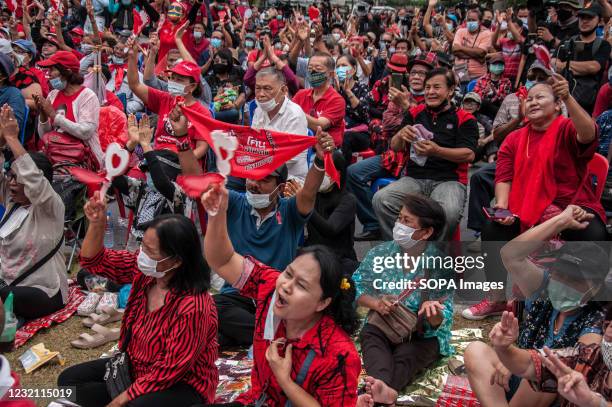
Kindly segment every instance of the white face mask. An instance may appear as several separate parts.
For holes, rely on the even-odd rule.
[[[23,66],[25,61],[26,55],[20,54],[15,53],[14,55],[15,57],[17,67],[18,66]]]
[[[606,366],[609,370],[612,370],[612,342],[609,342],[604,339],[602,339],[601,344],[601,352],[603,360]]]
[[[168,91],[171,95],[175,97],[180,96],[184,96],[185,94],[185,85],[180,84],[176,82],[169,80],[168,83]]]
[[[404,249],[410,249],[420,241],[412,239],[413,234],[418,230],[411,227],[405,225],[399,222],[396,222],[393,231],[393,240]]]
[[[276,95],[269,100],[264,102],[257,101],[256,99],[256,104],[258,108],[260,108],[265,112],[269,112],[273,110],[277,107],[278,103],[275,99]]]
[[[246,197],[247,201],[253,208],[258,209],[262,209],[268,207],[271,203],[270,197],[274,194],[278,187],[269,194],[256,194],[251,192],[247,190],[246,193]]]
[[[142,246],[139,253],[137,257],[137,264],[138,268],[144,275],[156,278],[161,278],[165,276],[167,272],[172,269],[167,270],[164,272],[157,272],[157,264],[172,257],[170,256],[158,261],[150,258],[142,249]]]

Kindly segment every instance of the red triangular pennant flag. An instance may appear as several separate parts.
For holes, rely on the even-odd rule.
[[[221,174],[215,173],[208,173],[201,175],[182,175],[178,176],[176,182],[191,199],[199,199],[202,194],[207,191],[210,186],[217,183],[223,184],[225,182],[225,178]]]
[[[204,136],[209,145],[214,146],[214,142],[210,136],[210,132],[216,130],[227,132],[238,139],[238,148],[230,160],[231,170],[230,175],[241,178],[260,179],[264,178],[290,159],[306,149],[316,144],[316,137],[296,135],[260,129],[256,130],[249,127],[225,123],[213,119],[199,112],[182,105],[182,109],[189,121],[195,128],[197,133]],[[325,163],[326,172],[339,186],[339,175],[333,164],[330,154],[326,154]]]

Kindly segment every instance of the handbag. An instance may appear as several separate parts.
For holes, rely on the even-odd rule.
[[[131,371],[129,356],[127,352],[128,345],[131,338],[132,332],[131,325],[128,329],[125,342],[122,350],[111,358],[106,363],[106,369],[104,377],[108,393],[113,400],[120,394],[129,388],[133,381]]]
[[[374,310],[370,310],[367,317],[368,324],[375,326],[383,332],[389,341],[396,345],[410,340],[413,333],[417,329],[418,315],[402,304],[402,301],[410,295],[419,285],[421,278],[414,280],[413,288],[407,287],[398,297],[397,301],[398,303],[388,314],[384,315]]]
[[[89,146],[79,139],[71,135],[56,131],[51,131],[46,133],[42,137],[42,151],[49,159],[54,167],[69,165],[84,166],[89,169],[95,171],[99,170],[99,166]]]

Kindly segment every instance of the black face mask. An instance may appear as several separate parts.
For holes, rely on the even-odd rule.
[[[219,74],[228,72],[230,68],[227,64],[221,63],[215,63],[217,64],[213,64],[213,71],[215,74]]]
[[[559,9],[557,12],[559,19],[562,22],[566,21],[573,17],[573,12],[569,10],[563,9]]]
[[[580,31],[581,35],[585,36],[585,37],[589,36],[598,29],[596,28],[598,27],[596,27],[591,30],[587,31]]]
[[[482,24],[485,28],[490,28],[492,24],[492,20],[484,20],[483,19]]]
[[[435,107],[429,107],[428,105],[427,109],[431,112],[435,113],[439,113],[446,109],[449,104],[448,100],[446,99],[442,101],[442,102],[439,106]]]

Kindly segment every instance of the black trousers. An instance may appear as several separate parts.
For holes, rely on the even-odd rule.
[[[39,318],[56,312],[64,307],[61,291],[52,297],[49,297],[45,292],[38,288],[23,286],[8,286],[0,290],[0,297],[4,302],[11,291],[14,297],[13,302],[13,309],[16,316],[21,320],[30,320]]]
[[[252,299],[242,296],[236,293],[229,293],[225,294],[218,294],[213,296],[217,309],[218,318],[219,342],[219,347],[238,346],[249,346],[253,343],[253,339],[255,322],[255,305]]]
[[[493,221],[487,221],[482,231],[482,246],[483,252],[488,254],[484,257],[485,273],[488,282],[503,282],[505,288],[507,277],[507,271],[501,260],[500,251],[503,246],[509,241],[520,235],[520,223],[516,220],[512,225],[506,226]],[[590,221],[588,226],[582,230],[566,230],[561,233],[561,238],[566,241],[585,241],[602,242],[607,240],[607,235],[606,226],[592,209],[582,208],[596,216]]]
[[[367,150],[370,146],[370,137],[369,133],[365,132],[355,132],[349,131],[344,133],[342,148],[342,152],[345,160],[346,166],[350,165],[352,157],[352,152],[359,152]]]
[[[479,233],[486,221],[482,207],[489,207],[494,195],[496,162],[485,164],[470,176],[470,186],[468,202],[468,212],[467,227]]]
[[[103,407],[112,401],[110,396],[107,391],[104,379],[105,370],[105,366],[108,359],[104,358],[82,363],[68,368],[61,373],[58,378],[58,386],[68,386],[76,388],[76,403],[84,407]],[[131,401],[127,405],[131,407],[144,407],[155,406],[190,407],[193,405],[202,403],[202,398],[191,386],[182,382],[180,382],[167,389],[161,391],[145,394]]]
[[[365,368],[368,375],[380,380],[397,391],[399,391],[408,385],[418,373],[440,359],[439,344],[437,338],[422,338],[414,336],[409,342],[393,345],[380,329],[367,323],[360,332],[361,349]]]

